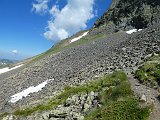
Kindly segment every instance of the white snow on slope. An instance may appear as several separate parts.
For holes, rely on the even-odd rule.
[[[50,82],[54,80],[55,79],[50,79],[46,81],[34,87],[35,86],[32,86],[24,90],[23,91],[11,96],[11,100],[8,102],[14,103],[20,100],[24,97],[30,96],[28,95],[31,93],[33,93],[41,91],[42,89],[43,88]]]
[[[132,30],[126,31],[127,34],[131,34],[135,32],[139,32],[143,30],[144,29],[130,29]]]
[[[80,36],[72,39],[70,42],[71,43],[76,41],[87,35],[89,31],[88,31],[84,33]]]
[[[0,74],[13,70],[18,68],[24,65],[22,64],[17,66],[16,66],[12,68],[7,67],[5,68],[0,69]]]

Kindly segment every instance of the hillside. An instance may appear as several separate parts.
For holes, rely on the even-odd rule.
[[[136,0],[118,0],[114,0],[110,8],[95,24],[89,31],[82,31],[67,39],[63,40],[44,53],[23,62],[24,66],[0,75],[0,119],[7,120],[48,120],[52,119],[61,120],[84,120],[99,120],[100,118],[104,120],[146,120],[150,117],[150,120],[160,120],[160,104],[158,99],[159,91],[159,75],[160,35],[160,24],[159,22],[160,4],[158,0],[143,0],[139,2]],[[154,67],[148,63],[156,62]],[[148,70],[153,69],[155,74],[154,74]],[[152,85],[153,81],[155,84]]]

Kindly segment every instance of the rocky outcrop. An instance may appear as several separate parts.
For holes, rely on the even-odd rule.
[[[160,19],[160,15],[159,17],[160,11],[160,1],[158,0],[113,0],[113,2],[109,10],[99,19],[97,21],[94,25],[94,28],[97,28],[106,24],[106,27],[110,24],[112,23],[114,25],[115,29],[119,29],[124,30],[132,28],[141,29],[143,29],[150,25],[154,24],[155,23],[159,23]]]
[[[76,120],[83,120],[85,116],[88,112],[94,108],[96,108],[100,106],[100,102],[98,96],[99,93],[97,92],[93,92],[93,91],[89,93],[83,93],[78,95],[78,94],[71,96],[62,104],[53,109],[48,111],[44,111],[40,113],[35,113],[29,116],[23,117],[20,118],[22,120]],[[20,119],[17,116],[13,115],[7,115],[7,116],[2,119],[5,120],[16,120]]]
[[[78,95],[74,95],[69,97],[64,104],[60,105],[51,111],[43,113],[42,114],[41,118],[47,120],[51,119],[55,119],[72,120],[83,120],[85,115],[92,109],[98,107],[99,102],[97,96],[98,98],[98,93],[91,92],[91,93]]]

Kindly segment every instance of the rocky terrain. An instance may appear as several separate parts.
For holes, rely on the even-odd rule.
[[[0,75],[0,113],[11,113],[17,109],[22,109],[39,104],[45,103],[48,99],[55,95],[56,91],[62,91],[65,86],[72,85],[70,86],[82,84],[95,79],[100,76],[108,74],[118,70],[124,70],[127,74],[134,73],[141,64],[154,53],[159,54],[160,52],[160,28],[159,19],[160,17],[158,13],[160,13],[159,6],[160,4],[158,0],[144,0],[140,1],[134,0],[127,0],[127,2],[123,0],[114,1],[109,11],[104,14],[104,16],[96,22],[94,28],[92,28],[87,36],[102,34],[107,34],[105,38],[101,38],[91,41],[86,44],[80,45],[48,55],[27,66],[26,68],[20,69],[16,72],[12,71],[6,75]],[[78,116],[77,120],[84,119],[84,113],[85,109],[76,109],[76,107],[81,108],[81,104],[77,104],[76,102],[71,102],[80,97],[84,99],[78,102],[86,101],[86,111],[93,107],[93,108],[98,104],[93,105],[94,98],[97,96],[95,92],[89,92],[91,93],[82,94],[79,96],[73,96],[67,99],[67,103],[71,103],[74,107],[73,112],[73,116]],[[32,86],[36,86],[49,79],[55,79],[50,82],[40,91],[36,93],[33,93],[15,103],[10,103],[11,96],[19,92]],[[59,113],[58,118],[52,111],[49,117],[45,119],[53,118],[57,118],[64,119],[63,117],[65,112]],[[125,31],[134,28],[144,30],[130,35],[125,32]],[[158,120],[159,109],[157,106],[157,113],[153,114],[151,119]],[[134,92],[138,94],[140,89],[140,88],[135,89],[137,82],[132,83],[131,81]],[[62,106],[58,106],[54,111],[61,111],[65,110]],[[13,116],[8,116],[3,119],[6,120],[13,119],[19,119]],[[104,30],[109,27],[111,28],[109,32]],[[67,119],[73,118],[72,115],[66,118]],[[157,100],[154,104],[159,105]],[[78,111],[78,114],[75,113],[74,110]],[[149,12],[144,13],[147,9]],[[32,115],[30,119],[34,119]],[[140,91],[147,91],[144,89]],[[70,110],[69,107],[66,111]],[[108,27],[104,27],[105,24]],[[156,95],[151,97],[156,97],[157,92]],[[87,99],[91,99],[88,102]],[[128,76],[132,78],[133,80],[132,76]]]
[[[97,28],[96,32],[97,32],[101,33],[106,31],[109,32],[117,31],[122,30],[127,30],[135,28],[139,29],[143,29],[155,23],[159,23],[160,19],[160,15],[159,17],[160,11],[160,1],[158,0],[140,0],[142,1],[136,0],[113,0],[113,2],[109,10],[99,19],[97,21],[94,25],[94,28]],[[103,27],[103,29],[97,29],[101,27]]]

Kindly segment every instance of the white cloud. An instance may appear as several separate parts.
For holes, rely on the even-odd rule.
[[[60,6],[54,5],[49,12],[53,17],[56,17],[60,12],[59,7]]]
[[[17,54],[19,52],[16,50],[12,50],[12,53]]]
[[[49,0],[35,0],[35,3],[32,4],[32,11],[34,11],[39,14],[46,14],[44,13],[48,12],[48,8],[49,10],[48,5]]]
[[[67,0],[67,5],[66,3],[65,7],[60,10],[58,6],[57,5],[53,5],[52,9],[49,10],[49,12],[51,16],[51,20],[48,21],[48,25],[44,34],[44,36],[48,39],[52,40],[57,41],[64,39],[81,30],[81,29],[85,29],[87,26],[86,24],[88,20],[89,20],[94,17],[94,13],[93,8],[94,4],[94,0]]]

